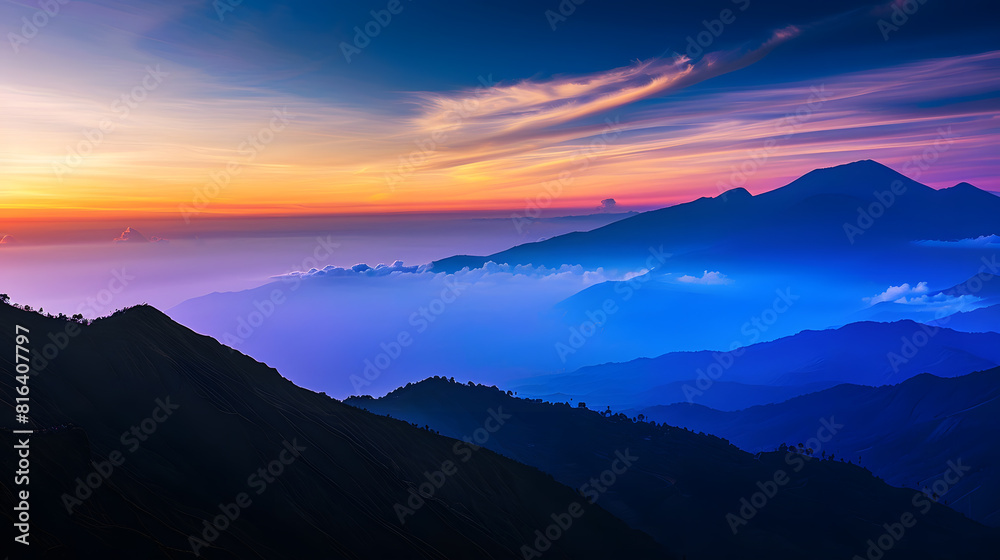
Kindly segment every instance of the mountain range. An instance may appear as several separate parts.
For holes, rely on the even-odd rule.
[[[776,190],[755,195],[740,189],[621,219],[605,226],[517,246],[490,256],[449,258],[411,272],[397,272],[379,279],[303,272],[290,283],[287,276],[251,290],[209,294],[167,310],[174,319],[265,361],[309,386],[342,397],[364,393],[384,394],[408,380],[453,373],[489,383],[524,384],[519,379],[572,372],[584,367],[701,349],[723,351],[862,321],[936,320],[955,315],[954,329],[988,329],[992,311],[979,311],[972,318],[956,314],[987,306],[988,278],[1000,273],[997,246],[982,242],[1000,234],[1000,198],[965,183],[937,191],[880,164],[867,160],[811,172]],[[360,376],[402,332],[418,339],[367,384],[350,383],[351,375]],[[280,309],[249,327],[258,306],[267,308],[276,289],[282,294]],[[949,290],[974,280],[984,286],[978,294],[955,295]],[[454,299],[444,291],[448,282],[469,285]],[[346,364],[346,376],[330,367],[330,356]],[[462,268],[489,262],[501,263],[470,271]],[[991,366],[980,362],[958,374]],[[451,303],[439,305],[442,292]],[[503,339],[503,349],[489,342]]]
[[[528,397],[551,399],[573,398],[616,408],[641,408],[678,402],[693,402],[724,410],[734,410],[783,400],[843,383],[882,385],[898,383],[921,373],[952,377],[1000,365],[1000,333],[968,333],[906,321],[889,323],[867,322],[853,323],[837,329],[806,331],[770,342],[763,342],[725,352],[702,351],[669,353],[661,356],[585,367],[572,372],[536,377],[511,386]]]
[[[661,543],[685,558],[850,558],[857,553],[864,557],[868,539],[877,539],[886,522],[914,509],[915,490],[892,487],[857,465],[822,457],[818,447],[809,455],[777,450],[777,443],[767,453],[749,454],[724,439],[662,424],[636,421],[620,413],[600,412],[563,403],[547,403],[511,396],[494,387],[472,386],[440,378],[431,378],[399,389],[381,398],[353,397],[346,403],[438,430],[441,434],[461,438],[475,434],[488,410],[502,410],[511,419],[482,442],[483,446],[552,474],[559,481],[576,488],[631,525],[655,537]],[[897,543],[893,553],[901,558],[959,558],[983,549],[996,533],[939,504],[920,523],[921,529]],[[850,428],[836,413],[828,417],[815,415],[802,425],[833,447]],[[781,488],[766,484],[783,475],[790,477]],[[979,544],[967,541],[952,531],[969,532]],[[622,456],[630,458],[631,465],[623,465]]]
[[[744,410],[725,412],[686,403],[645,408],[638,412],[650,419],[718,435],[751,452],[773,449],[782,442],[793,446],[814,436],[812,426],[816,418],[832,416],[845,427],[830,444],[828,451],[854,460],[894,486],[905,486],[918,489],[932,485],[949,461],[960,461],[970,469],[943,497],[951,507],[989,525],[1000,526],[1000,444],[1000,431],[995,424],[1000,411],[1000,367],[949,379],[922,373],[896,385],[869,387],[845,384],[778,403],[752,407]]]
[[[458,255],[423,266],[332,265],[285,274],[251,290],[204,295],[164,312],[143,304],[90,322],[51,317],[0,301],[0,324],[24,326],[31,342],[4,328],[0,345],[32,347],[30,424],[0,421],[3,445],[24,445],[18,430],[31,427],[32,538],[38,558],[130,557],[561,558],[881,558],[884,538],[893,537],[888,558],[975,559],[1000,543],[1000,495],[995,420],[1000,394],[1000,262],[1000,198],[966,183],[937,190],[870,160],[813,171],[780,188],[754,195],[742,188],[634,216],[581,217],[600,228],[557,236],[483,256]],[[0,376],[0,402],[15,408],[16,376]],[[15,372],[15,356],[0,354],[0,371]],[[6,453],[0,465],[14,473],[16,456]],[[7,507],[1,515],[12,528],[15,512]],[[0,493],[14,500],[9,478]]]
[[[888,244],[904,244],[920,240],[957,240],[992,235],[1000,233],[1000,198],[965,182],[937,191],[877,162],[864,160],[853,163],[812,171],[785,186],[753,196],[745,188],[736,188],[719,195],[640,214],[588,232],[573,233],[538,242],[525,244],[483,257],[461,255],[433,262],[434,270],[454,271],[464,267],[478,267],[489,261],[514,264],[642,267],[650,247],[663,246],[684,262],[710,265],[724,255],[730,259],[742,254],[741,262],[773,263],[779,256],[770,250],[777,245],[783,248],[781,260],[791,255],[799,258],[816,251],[876,250]]]

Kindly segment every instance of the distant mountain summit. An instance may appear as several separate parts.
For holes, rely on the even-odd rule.
[[[130,227],[126,227],[126,229],[116,238],[113,241],[117,243],[145,243],[150,242],[148,238],[138,231]]]
[[[975,201],[980,201],[985,204],[990,205],[995,204],[996,194],[979,188],[967,182],[963,182],[951,187],[937,191],[961,203],[967,203]]]
[[[978,188],[971,184],[967,182],[961,182],[952,187],[946,188],[941,190],[954,190],[958,192],[973,193],[984,192],[988,194],[993,194],[989,191],[986,191]]]
[[[556,266],[567,264],[642,269],[652,247],[660,247],[693,266],[709,266],[713,260],[774,260],[774,255],[822,251],[838,258],[857,258],[858,249],[883,251],[887,245],[902,245],[919,240],[956,240],[1000,233],[1000,199],[965,182],[940,192],[877,162],[864,160],[834,167],[814,170],[784,186],[752,197],[745,189],[733,189],[714,197],[702,197],[694,201],[643,213],[588,232],[573,233],[519,246],[487,256],[461,255],[433,262],[433,271],[453,272],[463,267],[480,267],[486,262]]]
[[[876,194],[882,191],[905,193],[920,196],[926,196],[934,192],[932,188],[917,182],[890,168],[872,160],[863,160],[838,166],[813,170],[785,186],[757,195],[757,199],[773,204],[792,204],[814,196],[832,195],[850,197],[866,200],[875,200]]]
[[[147,237],[138,231],[131,227],[127,227],[117,238],[113,239],[113,243],[149,243],[166,242],[169,240],[155,236]]]

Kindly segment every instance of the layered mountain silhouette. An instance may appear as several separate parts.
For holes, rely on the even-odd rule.
[[[890,557],[965,559],[997,548],[1000,508],[995,427],[1000,359],[1000,267],[996,253],[1000,230],[1000,199],[965,182],[938,191],[868,160],[809,173],[783,187],[754,196],[743,188],[484,256],[458,256],[385,275],[290,274],[252,290],[203,296],[171,310],[188,325],[269,362],[291,377],[339,396],[367,391],[379,394],[426,375],[469,376],[513,391],[433,378],[397,389],[382,398],[354,397],[345,403],[299,387],[268,366],[177,324],[152,307],[140,306],[82,325],[0,304],[0,324],[29,327],[34,356],[31,386],[33,554],[39,557],[208,558],[525,558],[532,549],[548,558],[872,558],[872,544],[905,514],[915,515],[919,527],[894,540]],[[21,441],[13,417],[0,422],[0,441],[12,447]],[[14,375],[0,377],[0,403],[15,405]],[[11,354],[0,355],[0,371],[15,371]],[[0,345],[15,346],[13,331],[3,330]],[[0,490],[11,501],[15,490],[7,478]],[[13,473],[15,456],[6,454],[1,466]],[[146,239],[129,228],[119,241]]]
[[[566,358],[566,369],[696,348],[722,349],[863,320],[929,320],[971,308],[970,298],[925,305],[881,304],[870,309],[865,300],[896,285],[925,283],[932,292],[941,292],[980,273],[1000,274],[997,247],[968,242],[1000,234],[1000,199],[966,183],[937,191],[874,161],[867,160],[810,172],[783,187],[754,196],[741,189],[642,214],[587,232],[575,233],[523,245],[483,257],[458,256],[433,263],[434,271],[451,271],[488,262],[543,265],[578,264],[588,267],[645,273],[643,282],[602,282],[568,298],[554,309],[567,329],[578,327],[608,301],[620,310],[584,345]],[[795,306],[765,330],[744,326],[768,311],[777,291],[795,294]],[[708,272],[726,281],[714,284],[701,279]],[[880,314],[884,308],[893,308],[893,313]]]
[[[777,404],[758,406],[736,412],[723,412],[685,403],[646,408],[640,412],[650,419],[718,435],[751,452],[771,449],[783,442],[794,445],[815,436],[812,425],[818,417],[834,416],[844,427],[828,445],[828,452],[853,459],[892,485],[919,488],[931,485],[947,467],[949,461],[960,461],[970,469],[942,498],[950,506],[984,523],[1000,527],[1000,431],[995,422],[1000,415],[1000,367],[985,371],[948,379],[926,374],[919,375],[897,385],[878,387],[842,385]]]
[[[564,264],[642,268],[651,247],[663,246],[677,258],[693,265],[710,265],[722,259],[732,261],[754,258],[758,263],[775,261],[774,249],[780,247],[782,258],[821,250],[841,252],[850,249],[872,249],[920,240],[958,240],[1000,233],[1000,198],[964,182],[942,191],[930,188],[876,162],[865,160],[835,167],[815,170],[783,187],[754,196],[742,188],[628,218],[588,232],[573,233],[479,257],[462,255],[433,262],[434,271],[454,271],[464,267],[480,267],[486,262],[556,266]]]
[[[729,352],[675,352],[653,358],[585,367],[570,373],[540,376],[513,387],[526,396],[550,398],[553,393],[572,396],[579,400],[628,408],[637,408],[681,402],[692,402],[727,410],[780,401],[842,383],[881,385],[897,383],[922,373],[951,377],[1000,365],[1000,333],[968,333],[906,321],[889,323],[863,322],[823,331],[806,331],[770,342],[755,344]]]
[[[940,321],[931,321],[932,324],[942,324],[946,325],[950,328],[966,332],[1000,332],[1000,305],[993,305],[968,311],[955,313],[946,317]]]
[[[31,553],[40,558],[196,558],[247,558],[520,558],[527,547],[581,496],[536,469],[396,420],[380,417],[298,387],[267,366],[180,326],[152,307],[139,306],[84,326],[0,305],[0,345],[14,349],[14,324],[28,328],[35,361],[30,381],[31,455],[30,475]],[[551,543],[547,555],[557,558],[673,558],[664,547],[595,506],[591,506]],[[13,351],[0,355],[0,400],[11,412],[15,395]],[[13,413],[5,415],[0,439],[9,451],[21,436],[9,430],[30,427],[13,423]],[[5,476],[0,487],[5,504],[13,503],[13,477]],[[424,500],[410,502],[412,492],[433,480],[436,487]],[[5,473],[16,471],[14,453],[4,453],[1,463]],[[402,523],[394,506],[399,503],[415,509]],[[12,508],[5,507],[1,516],[12,527]]]
[[[809,173],[779,189],[754,196],[741,189],[622,219],[606,226],[523,245],[486,257],[457,257],[436,262],[430,271],[386,279],[384,283],[329,277],[303,277],[293,285],[281,281],[239,292],[208,295],[182,303],[168,311],[174,319],[276,366],[286,374],[339,397],[365,392],[384,394],[407,380],[475,372],[474,378],[507,385],[538,374],[571,372],[587,366],[699,349],[724,350],[861,321],[932,320],[987,304],[975,297],[953,297],[943,292],[981,274],[1000,274],[999,252],[981,240],[1000,233],[1000,199],[966,184],[936,191],[876,162],[862,161]],[[418,316],[442,291],[421,289],[449,277],[435,272],[482,265],[489,259],[538,271],[538,265],[555,268],[579,263],[587,269],[579,283],[550,278],[533,283],[518,275],[492,277],[499,265],[456,273],[452,279],[476,284],[429,319]],[[355,387],[345,377],[322,375],[331,353],[361,371],[384,351],[380,345],[419,328],[421,344],[410,346],[392,364],[394,383],[381,376],[368,387]],[[901,285],[922,286],[941,299],[873,302]],[[277,288],[287,297],[280,310],[256,329],[245,325]],[[981,362],[960,373],[993,365]],[[955,320],[956,331],[968,320]]]
[[[634,527],[642,529],[686,558],[850,558],[857,553],[864,557],[868,539],[877,539],[884,523],[914,509],[915,490],[891,487],[858,466],[819,458],[784,452],[749,454],[716,437],[667,426],[633,421],[620,414],[610,416],[562,403],[550,404],[512,397],[494,387],[464,385],[440,378],[432,378],[397,390],[383,398],[354,397],[346,403],[420,424],[454,437],[474,437],[490,410],[501,410],[510,417],[502,427],[481,441],[483,446],[551,473],[557,480],[574,487]],[[960,558],[991,547],[996,533],[941,505],[935,505],[919,522],[921,526],[896,543],[893,553],[901,558]],[[740,515],[741,499],[748,500],[781,470],[791,479],[761,506],[752,512],[747,508],[747,525],[736,524],[735,535],[726,514]],[[834,432],[831,444],[847,429],[838,416],[826,419],[817,414],[804,425],[816,435],[824,426]],[[621,462],[621,454],[631,458],[628,467]]]

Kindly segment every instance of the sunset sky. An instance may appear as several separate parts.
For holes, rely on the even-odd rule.
[[[292,1],[279,6],[248,0],[241,3],[53,0],[59,11],[50,17],[29,1],[0,3],[7,45],[0,52],[4,122],[0,143],[0,234],[26,235],[46,222],[89,218],[117,220],[150,216],[180,220],[193,215],[265,215],[522,210],[531,199],[565,211],[593,208],[604,198],[615,198],[622,209],[659,207],[743,185],[753,193],[772,189],[814,168],[873,158],[937,188],[963,181],[1000,191],[1000,179],[994,175],[1000,119],[1000,40],[992,33],[997,11],[988,3],[927,1],[897,26],[885,27],[911,6],[904,2],[785,3],[759,7],[754,0],[696,3],[665,2],[657,7],[588,0],[558,18],[559,1],[486,3],[372,0],[349,5]],[[929,167],[912,163],[943,138],[949,140]],[[392,16],[385,26],[373,21],[372,11]],[[355,38],[367,24],[377,36]]]

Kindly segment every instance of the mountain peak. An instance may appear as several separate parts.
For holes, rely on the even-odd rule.
[[[972,193],[977,194],[984,193],[989,194],[989,193],[967,182],[961,182],[953,186],[941,189],[941,193],[946,191],[964,194],[970,194]]]
[[[995,198],[997,195],[981,189],[967,182],[962,182],[950,187],[941,189],[937,191],[945,200],[958,202],[957,203],[994,205],[996,202]]]
[[[827,179],[845,179],[882,177],[903,178],[907,178],[886,165],[873,160],[867,159],[825,168],[818,168],[802,176],[799,180],[811,177],[821,177]]]
[[[130,227],[126,227],[119,237],[112,240],[116,243],[122,243],[126,242],[133,243],[144,243],[150,241],[145,236],[136,230]]]
[[[911,179],[887,166],[872,160],[861,160],[833,167],[816,169],[782,187],[757,196],[762,199],[780,203],[793,204],[814,196],[827,195],[846,196],[868,200],[875,199],[875,193],[894,190],[904,192],[917,191],[931,193],[933,189]]]
[[[753,195],[743,187],[737,187],[726,191],[714,198],[725,200],[723,201],[736,200],[749,200]]]

